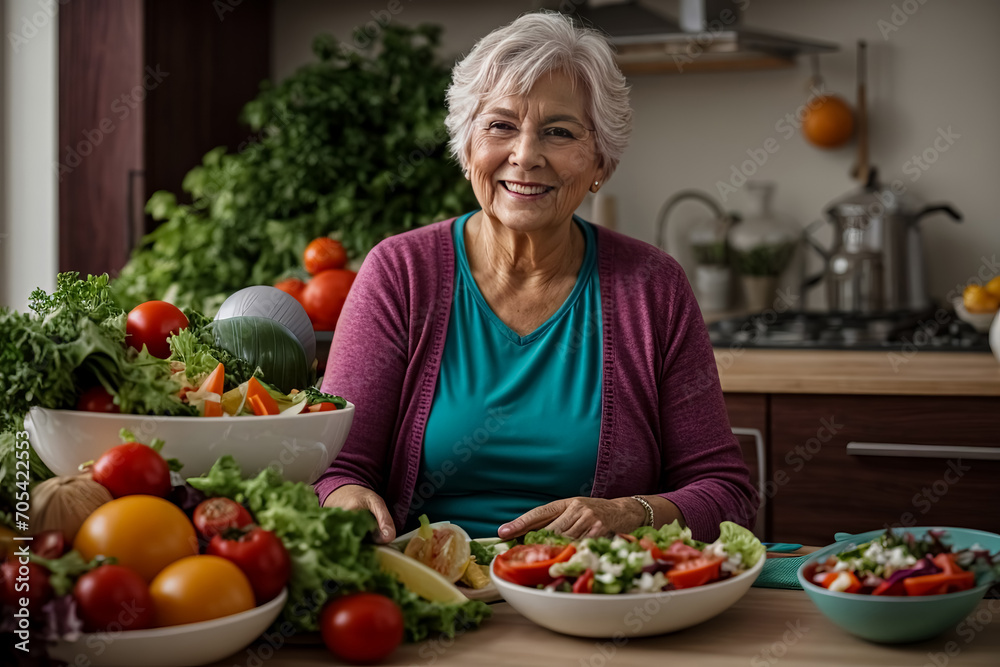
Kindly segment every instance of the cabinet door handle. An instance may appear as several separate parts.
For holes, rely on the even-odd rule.
[[[855,456],[887,456],[917,458],[963,458],[973,460],[1000,460],[1000,447],[981,447],[907,444],[854,442],[849,442],[846,448],[847,454]]]

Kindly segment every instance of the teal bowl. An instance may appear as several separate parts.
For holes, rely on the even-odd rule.
[[[805,572],[809,567],[851,547],[871,540],[883,534],[885,530],[876,530],[851,536],[811,554],[797,571],[798,580],[809,597],[827,618],[846,631],[869,641],[881,643],[900,643],[920,641],[936,636],[953,628],[972,612],[994,582],[988,581],[969,590],[933,596],[909,597],[902,596],[884,597],[830,591],[807,580]],[[946,530],[944,541],[958,550],[977,544],[993,553],[1000,551],[1000,535],[971,529],[939,527],[917,527],[899,530],[919,536],[925,535],[930,530]]]

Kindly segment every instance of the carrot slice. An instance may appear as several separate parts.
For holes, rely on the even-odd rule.
[[[222,395],[224,389],[225,375],[224,365],[220,362],[208,377],[201,384],[200,389],[208,391],[217,394]]]
[[[250,405],[254,413],[259,416],[266,415],[276,415],[280,413],[280,408],[275,400],[260,383],[256,378],[251,378],[248,383],[247,390],[247,401]]]

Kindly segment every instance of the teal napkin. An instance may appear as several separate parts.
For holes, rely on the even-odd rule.
[[[796,573],[802,562],[804,557],[784,557],[767,559],[759,576],[753,585],[755,587],[796,590],[803,590],[797,579]]]

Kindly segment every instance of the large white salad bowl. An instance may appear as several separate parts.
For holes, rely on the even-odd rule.
[[[504,599],[516,610],[530,620],[545,628],[568,635],[595,638],[615,638],[651,636],[677,631],[706,621],[720,614],[738,601],[749,589],[760,573],[766,558],[762,556],[752,568],[735,577],[693,588],[663,592],[609,595],[601,594],[582,594],[551,592],[514,584],[498,577],[491,565],[491,579]]]
[[[153,629],[114,631],[82,634],[76,637],[61,639],[48,648],[49,656],[71,665],[87,665],[92,667],[188,667],[207,664],[232,656],[234,664],[247,664],[248,655],[233,656],[259,638],[280,614],[288,595],[286,588],[274,599],[250,610],[208,621]],[[264,662],[286,638],[278,632],[274,632],[277,642],[266,636],[266,643],[259,646],[256,652],[259,661]]]
[[[181,472],[184,478],[206,474],[217,459],[226,454],[233,455],[245,475],[251,475],[270,466],[280,472],[286,480],[311,483],[321,475],[341,451],[353,421],[354,405],[349,402],[346,408],[332,411],[291,415],[224,417],[219,418],[112,414],[32,407],[24,422],[31,445],[45,464],[57,475],[76,475],[80,464],[97,459],[110,448],[121,443],[119,432],[122,427],[130,430],[140,442],[149,443],[154,437],[166,441],[161,452],[165,458],[176,458],[185,465]]]

